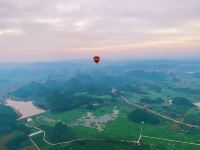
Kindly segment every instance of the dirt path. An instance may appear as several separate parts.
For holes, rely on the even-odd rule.
[[[200,146],[200,144],[188,142],[180,141],[168,139],[155,137],[147,136],[142,136],[143,138],[147,138],[152,139],[161,140],[170,142],[174,142],[178,143],[185,144],[193,145]]]

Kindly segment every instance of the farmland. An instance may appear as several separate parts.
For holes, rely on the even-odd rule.
[[[171,66],[169,70],[158,69],[154,70],[155,64],[151,65],[152,70],[146,70],[142,67],[143,70],[131,70],[130,65],[124,65],[119,73],[114,70],[102,67],[102,73],[90,74],[92,70],[90,69],[83,73],[79,73],[68,79],[64,80],[54,79],[49,79],[43,82],[33,81],[18,88],[11,92],[8,92],[2,102],[2,110],[8,110],[7,115],[13,117],[13,122],[8,124],[8,127],[2,126],[2,128],[7,128],[7,132],[3,132],[0,141],[3,149],[12,149],[12,146],[18,143],[18,149],[39,149],[43,150],[66,149],[92,149],[95,144],[95,149],[101,149],[101,147],[108,147],[112,150],[124,149],[153,150],[166,150],[170,149],[179,150],[179,149],[186,150],[190,149],[195,150],[199,148],[200,132],[200,124],[199,119],[200,109],[196,104],[200,103],[199,95],[200,87],[199,83],[200,79],[192,74],[185,73],[179,70],[179,64]],[[21,118],[10,109],[4,105],[7,98],[12,98],[22,103],[30,102],[38,108],[44,110],[43,112],[34,114]],[[176,69],[172,74],[171,69]],[[115,75],[111,74],[115,71]]]

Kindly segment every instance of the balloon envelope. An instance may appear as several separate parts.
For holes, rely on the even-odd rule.
[[[100,60],[100,57],[98,56],[94,56],[93,58],[94,62],[98,64]]]

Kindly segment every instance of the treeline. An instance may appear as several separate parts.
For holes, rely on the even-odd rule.
[[[140,145],[131,143],[125,143],[117,141],[108,140],[104,141],[98,141],[86,140],[84,141],[78,141],[75,143],[70,144],[72,145],[64,146],[55,146],[50,149],[51,150],[65,150],[69,149],[76,150],[109,150],[150,150],[151,148],[151,146],[147,144],[141,143]],[[163,150],[167,150],[161,146],[159,148]],[[158,148],[157,146],[154,147]]]
[[[9,93],[7,94],[13,96],[18,97],[24,99],[26,99],[30,97],[47,97],[53,92],[58,91],[64,93],[69,93],[73,94],[79,92],[88,92],[92,94],[97,94],[102,95],[107,94],[110,92],[107,90],[111,89],[111,85],[108,85],[104,83],[106,81],[102,81],[102,83],[99,83],[95,82],[95,80],[93,81],[92,79],[87,82],[88,81],[82,81],[82,79],[81,79],[74,78],[67,81],[63,82],[60,83],[59,81],[49,80],[44,84],[41,84],[36,82],[32,82],[29,84],[22,87],[11,93]]]
[[[41,125],[40,128],[41,128],[46,131],[46,132],[48,135],[49,140],[53,142],[53,143],[57,143],[61,142],[68,141],[75,139],[75,130],[74,132],[73,128],[66,126],[68,125],[61,123],[63,122],[59,122],[53,127],[52,127],[45,125]]]
[[[145,83],[145,86],[149,88],[149,89],[155,91],[153,92],[161,93],[162,91],[162,87],[163,86],[159,85],[155,82],[156,83]]]
[[[186,88],[176,88],[170,87],[170,89],[174,90],[174,91],[183,93],[192,94],[198,94],[199,96],[200,92],[200,89],[196,89]]]
[[[115,75],[108,75],[107,73],[97,70],[91,74],[84,73],[77,74],[74,78],[68,79],[70,80],[64,82],[53,80],[47,80],[47,82],[43,84],[35,82],[31,82],[31,83],[22,87],[11,93],[9,93],[10,95],[24,99],[30,99],[28,98],[37,99],[41,99],[45,102],[35,102],[39,107],[49,109],[49,108],[58,111],[62,111],[75,108],[76,107],[83,107],[83,106],[87,107],[92,108],[94,103],[102,104],[108,102],[113,99],[105,99],[103,100],[88,96],[86,95],[111,95],[111,89],[114,87],[123,91],[128,91],[140,94],[149,94],[138,85],[136,83],[134,86],[129,83],[135,83],[147,80],[162,81],[168,78],[168,74],[160,72],[139,70],[134,70],[122,73],[122,74],[117,76]],[[157,100],[155,101],[148,101],[148,103],[161,103],[162,100]],[[81,96],[77,96],[76,93],[87,93]]]
[[[94,104],[103,105],[105,103],[109,104],[109,99],[105,99],[92,97],[87,95],[88,94],[82,95],[76,95],[69,93],[71,94],[63,93],[58,91],[53,93],[52,93],[51,97],[50,95],[47,101],[50,109],[54,111],[63,111],[68,110],[79,107],[86,107],[91,109],[94,108]]]
[[[120,89],[124,91],[135,93],[140,94],[149,94],[145,91],[138,85],[124,84],[126,85],[121,86]]]
[[[163,72],[153,71],[137,70],[133,70],[128,72],[127,73],[126,75],[133,78],[140,80],[145,80],[160,81],[165,81],[171,78],[170,77],[168,74],[167,74]]]
[[[46,83],[42,84],[36,82],[32,82],[29,84],[24,86],[9,94],[18,97],[26,99],[27,98],[31,96],[35,96],[42,97],[47,96],[50,92],[55,91],[61,91],[66,93],[87,92],[94,94],[98,94],[103,95],[107,94],[110,89],[114,87],[124,89],[124,90],[141,94],[146,94],[146,90],[145,92],[140,86],[134,86],[130,85],[130,83],[134,83],[139,84],[137,83],[143,82],[147,80],[158,81],[165,81],[171,78],[172,77],[168,74],[161,72],[151,71],[137,70],[133,70],[126,72],[121,73],[118,75],[114,75],[106,73],[103,71],[95,70],[94,72],[82,73],[77,74],[76,76],[64,82],[53,80],[47,80]],[[153,86],[150,88],[153,88],[158,91],[160,90],[160,87],[157,87]]]
[[[17,120],[16,122],[17,117],[17,114],[8,106],[0,104],[0,135],[11,132],[12,130],[16,128]]]
[[[159,117],[152,114],[143,110],[139,109],[134,109],[136,110],[133,110],[131,114],[130,114],[128,118],[132,121],[134,122],[141,123],[143,122],[151,124],[158,124],[162,122],[162,121]]]
[[[143,97],[145,98],[141,98],[140,101],[141,103],[150,104],[160,104],[164,103],[164,100],[162,98],[152,99],[148,97]]]
[[[29,139],[28,136],[24,135],[20,135],[18,136],[17,136],[6,142],[6,145],[9,150],[21,150],[21,148],[23,144],[23,143],[28,142]]]
[[[30,130],[28,127],[23,124],[17,123],[17,117],[18,117],[16,113],[15,113],[11,107],[4,105],[0,104],[0,136],[10,133],[16,129],[28,135],[29,135],[31,131]],[[16,136],[6,142],[6,147],[10,150],[20,150],[22,145],[30,139],[28,137],[24,135],[19,135],[21,136]]]
[[[172,99],[173,101],[172,102],[174,105],[188,107],[195,107],[195,106],[189,99],[182,97],[176,97]]]
[[[42,102],[35,102],[37,103],[39,107],[53,110],[58,111],[62,111],[72,109],[76,107],[83,107],[93,108],[93,104],[98,103],[98,105],[100,105],[105,103],[109,103],[109,101],[113,99],[107,99],[97,98],[89,96],[90,95],[97,95],[99,96],[110,95],[111,93],[112,86],[109,84],[104,84],[110,79],[107,79],[106,80],[104,76],[102,81],[99,79],[95,79],[89,76],[83,75],[83,79],[82,80],[81,75],[80,75],[75,78],[73,78],[67,81],[63,82],[52,80],[48,80],[45,84],[41,84],[36,82],[32,82],[29,84],[22,87],[11,93],[9,93],[10,95],[24,99],[29,99],[30,96],[32,98],[37,97],[34,99],[40,98],[44,101]],[[77,95],[77,93],[87,93],[84,95],[80,95],[82,96]]]

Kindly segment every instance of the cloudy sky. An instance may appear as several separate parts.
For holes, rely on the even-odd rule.
[[[0,61],[45,61],[54,60],[81,59],[87,59],[95,55],[100,55],[106,59],[196,59],[200,59],[200,0],[0,0]]]

